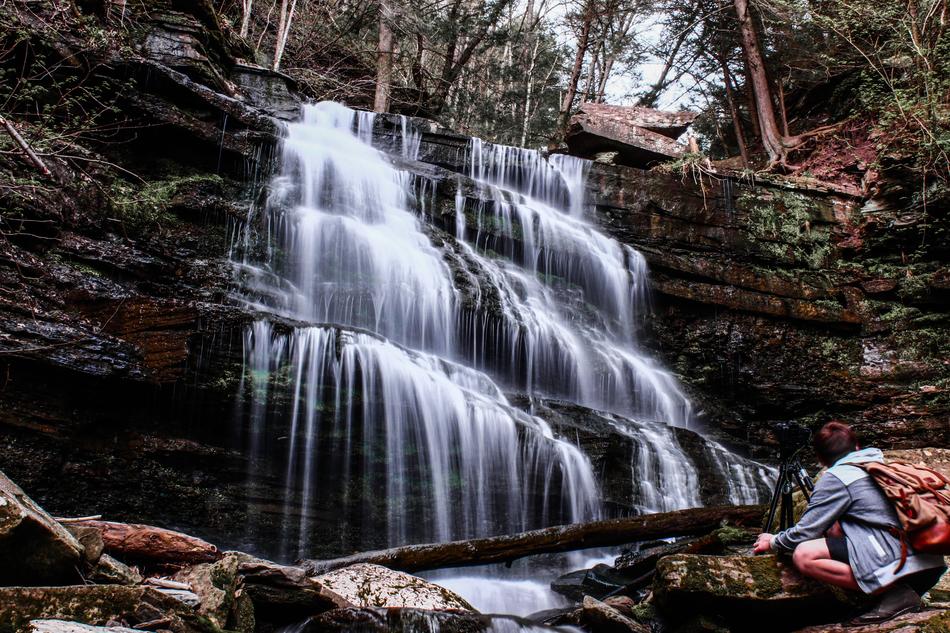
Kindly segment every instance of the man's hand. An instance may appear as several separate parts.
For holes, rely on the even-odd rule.
[[[758,536],[753,549],[754,554],[762,554],[771,551],[771,544],[773,535],[768,533],[763,533]]]

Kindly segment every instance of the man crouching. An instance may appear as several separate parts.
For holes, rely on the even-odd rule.
[[[865,471],[853,464],[884,461],[882,452],[875,448],[861,449],[854,433],[848,425],[830,421],[813,436],[813,444],[818,460],[829,469],[818,481],[803,515],[796,525],[775,535],[764,533],[759,536],[754,549],[757,554],[770,551],[793,552],[793,564],[803,575],[840,587],[876,595],[877,601],[871,609],[847,623],[856,626],[881,622],[920,608],[922,595],[935,585],[946,569],[943,556],[917,553],[910,549],[902,567],[902,544],[895,531],[900,525],[892,504]]]

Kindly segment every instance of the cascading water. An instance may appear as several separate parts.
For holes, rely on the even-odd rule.
[[[311,523],[308,507],[354,506],[369,517],[377,513],[366,505],[381,507],[389,543],[405,543],[413,540],[442,541],[457,537],[521,531],[540,523],[571,521],[597,515],[597,490],[588,462],[573,445],[554,439],[544,421],[511,407],[496,385],[484,374],[429,354],[409,351],[372,334],[328,327],[302,327],[285,334],[275,333],[268,322],[258,322],[246,335],[246,350],[259,376],[286,373],[293,391],[287,407],[269,412],[272,417],[289,420],[286,478],[288,492],[300,481],[298,504],[305,510],[298,515],[296,554],[311,551]],[[338,498],[336,489],[318,484],[333,479],[361,484]],[[269,420],[257,419],[255,427]]]
[[[266,204],[252,211],[234,255],[244,301],[268,315],[246,332],[244,380],[253,401],[246,412],[251,457],[269,444],[284,453],[285,497],[279,501],[285,556],[485,535],[593,518],[600,512],[600,497],[589,460],[574,444],[554,436],[544,420],[511,406],[503,391],[555,398],[610,413],[619,434],[635,440],[632,507],[650,511],[700,504],[692,466],[668,425],[688,427],[692,416],[689,402],[673,377],[637,347],[636,332],[646,301],[647,268],[641,255],[596,231],[584,216],[586,161],[472,141],[466,159],[476,195],[459,190],[449,234],[437,234],[424,198],[436,187],[394,167],[392,158],[373,146],[373,115],[325,102],[305,107],[302,120],[287,127],[280,175],[273,179]],[[728,493],[738,501],[755,495],[760,469],[710,444],[715,468],[734,480]],[[399,154],[402,162],[417,158],[421,137],[403,118]]]

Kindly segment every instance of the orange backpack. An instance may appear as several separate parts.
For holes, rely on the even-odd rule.
[[[907,553],[906,548],[908,544],[917,552],[947,555],[950,551],[950,480],[939,472],[922,465],[914,465],[902,462],[875,463],[851,464],[859,466],[871,476],[894,506],[901,526],[902,558],[898,570],[903,566]]]

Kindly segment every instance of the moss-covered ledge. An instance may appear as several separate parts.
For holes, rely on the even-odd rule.
[[[833,621],[854,607],[854,601],[846,593],[801,576],[791,565],[789,560],[773,556],[720,556],[680,554],[666,557],[658,562],[653,584],[657,605],[664,614],[673,619],[679,614],[706,611],[747,621],[755,617],[769,618],[769,624],[762,623],[760,630],[790,630],[785,624],[800,626],[808,623]]]

